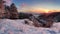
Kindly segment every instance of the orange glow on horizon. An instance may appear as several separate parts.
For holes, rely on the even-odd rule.
[[[20,13],[20,11],[25,12],[29,12],[40,13],[49,13],[56,12],[60,12],[60,10],[55,10],[43,9],[28,9],[26,10],[19,10]]]

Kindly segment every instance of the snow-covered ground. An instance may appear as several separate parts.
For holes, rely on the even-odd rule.
[[[24,20],[16,20],[4,19],[0,19],[0,34],[60,34],[60,23],[54,23],[52,27],[50,28],[37,27],[31,26],[24,23],[26,21]]]

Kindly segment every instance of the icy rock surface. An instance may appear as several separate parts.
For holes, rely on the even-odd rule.
[[[0,34],[60,34],[60,28],[59,27],[60,23],[58,23],[52,24],[54,25],[50,28],[45,28],[39,27],[39,28],[32,26],[30,26],[26,24],[24,24],[24,20],[16,20],[4,19],[0,19]]]

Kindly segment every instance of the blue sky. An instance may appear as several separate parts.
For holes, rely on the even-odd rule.
[[[24,8],[29,8],[30,7],[32,9],[39,9],[39,8],[52,10],[60,10],[60,0],[13,0],[13,3],[15,3],[17,7],[21,9],[21,7],[27,6]]]

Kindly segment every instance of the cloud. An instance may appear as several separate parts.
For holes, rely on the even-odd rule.
[[[6,5],[10,5],[12,2],[12,0],[3,0],[6,1]]]

